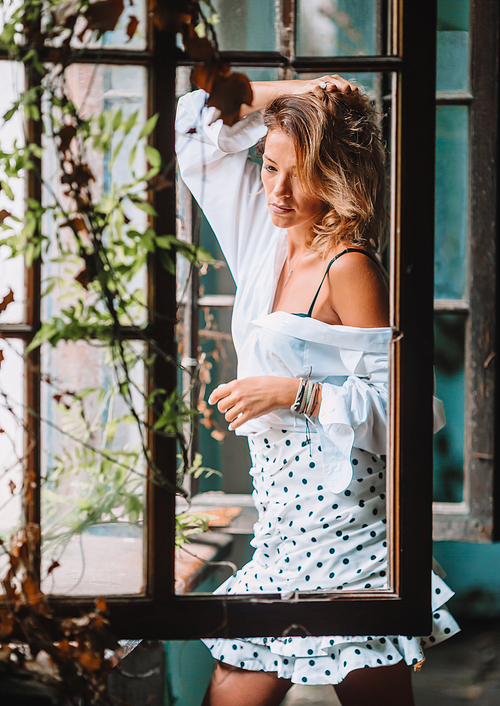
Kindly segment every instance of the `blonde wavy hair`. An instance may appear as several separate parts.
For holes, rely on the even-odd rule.
[[[361,91],[348,93],[326,91],[322,99],[313,94],[283,96],[273,100],[264,109],[263,118],[269,132],[278,129],[282,130],[293,139],[296,151],[297,175],[304,189],[318,196],[325,204],[326,211],[320,222],[314,226],[309,246],[324,256],[336,246],[342,244],[369,247],[380,253],[386,245],[386,225],[387,217],[385,205],[386,181],[384,148],[375,114],[366,95]],[[258,146],[258,151],[263,153],[265,137]]]

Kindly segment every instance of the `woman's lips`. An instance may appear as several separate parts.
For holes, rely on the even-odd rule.
[[[294,209],[286,207],[279,204],[271,203],[270,207],[274,213],[279,214],[285,214],[290,213]]]

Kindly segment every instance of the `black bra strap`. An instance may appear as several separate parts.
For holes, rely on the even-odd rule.
[[[373,260],[380,268],[380,264],[377,259],[368,252],[364,250],[357,248],[346,248],[341,252],[334,257],[328,264],[322,279],[307,314],[308,317],[311,317],[316,302],[322,286],[332,264],[339,258],[343,255],[350,252],[361,253]]]

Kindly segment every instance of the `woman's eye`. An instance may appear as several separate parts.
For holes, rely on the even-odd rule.
[[[274,172],[277,170],[272,165],[268,165],[264,164],[263,166],[264,170],[265,170],[269,172]]]

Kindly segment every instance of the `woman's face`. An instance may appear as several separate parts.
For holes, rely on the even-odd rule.
[[[273,224],[281,228],[287,229],[304,225],[308,228],[318,220],[318,216],[324,211],[325,204],[312,193],[304,191],[296,175],[296,157],[293,139],[280,129],[274,129],[267,134],[262,169],[262,179],[265,189],[267,204]]]

